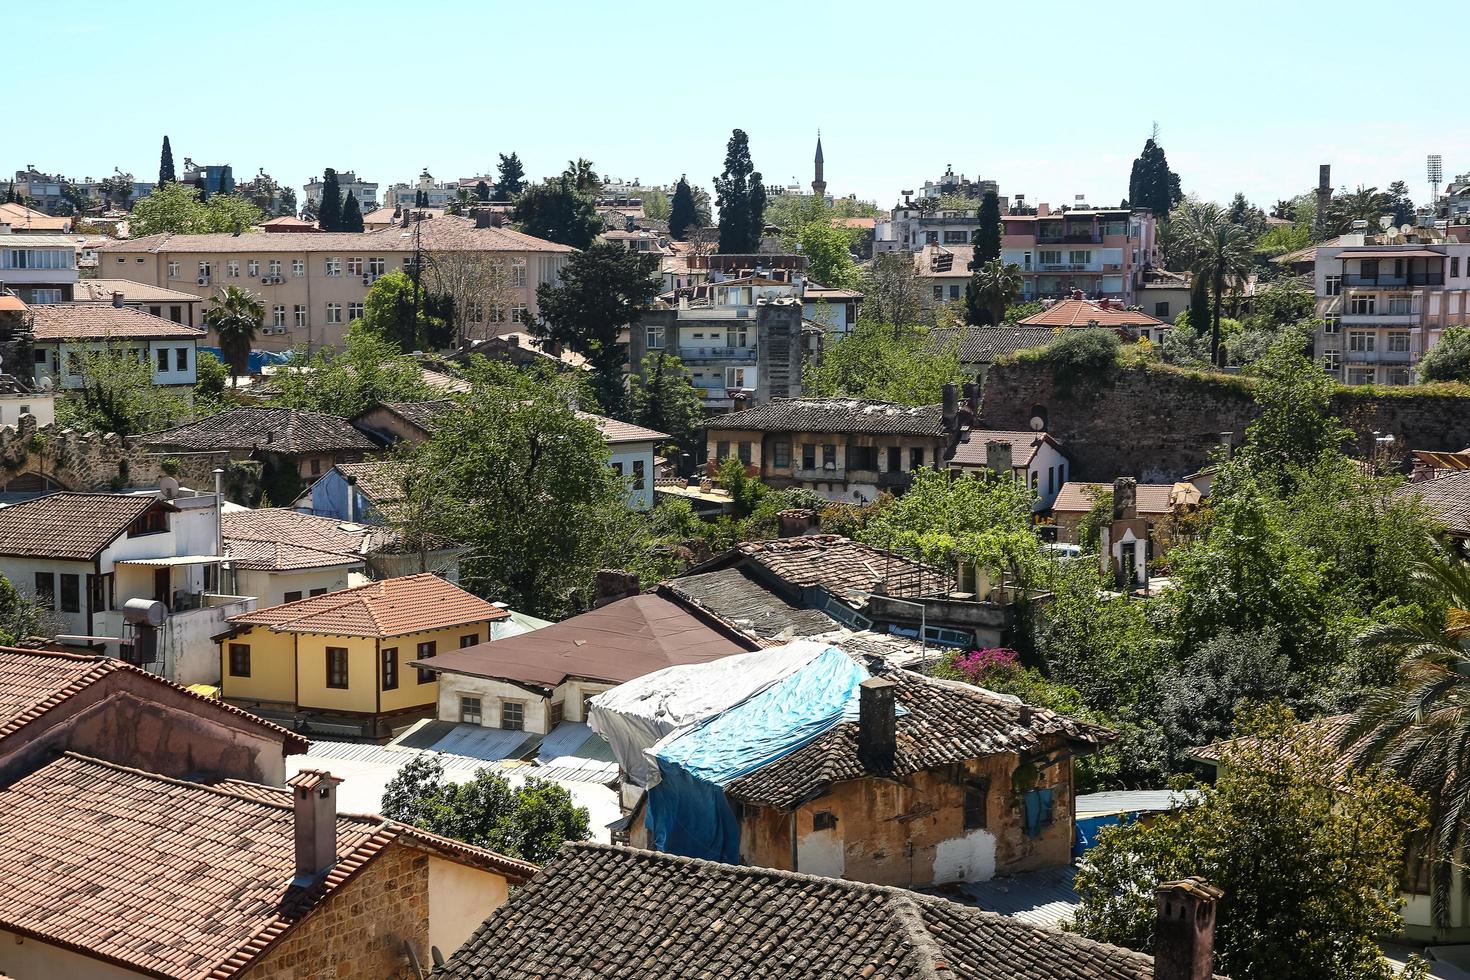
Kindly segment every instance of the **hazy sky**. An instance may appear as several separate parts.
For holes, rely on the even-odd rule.
[[[916,3],[819,0],[726,3],[563,0],[517,2],[200,3],[177,0],[56,0],[24,19],[24,43],[7,46],[7,78],[35,80],[0,140],[0,166],[103,177],[117,165],[146,181],[156,178],[160,137],[170,134],[176,161],[228,162],[242,180],[261,167],[295,188],[328,165],[387,184],[412,179],[426,166],[440,179],[492,171],[499,152],[517,151],[532,178],[558,172],[572,156],[589,156],[604,175],[667,184],[683,173],[708,187],[732,127],[748,131],[754,160],[768,182],[809,181],[816,130],[822,129],[829,191],[893,203],[899,192],[953,169],[998,180],[1004,194],[1024,193],[1030,201],[1114,203],[1126,194],[1129,167],[1154,123],[1186,191],[1221,200],[1240,190],[1262,205],[1315,185],[1318,163],[1332,163],[1335,186],[1407,181],[1417,202],[1425,199],[1425,153],[1443,153],[1446,175],[1470,169],[1459,59],[1432,41],[1452,8],[1290,0],[1220,4],[1134,2]]]

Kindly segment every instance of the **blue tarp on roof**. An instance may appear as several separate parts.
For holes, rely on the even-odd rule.
[[[258,350],[250,350],[247,374],[260,374],[266,365],[280,365],[289,362],[293,356],[292,352],[277,352]],[[217,347],[201,346],[197,350],[202,353],[208,353],[212,355],[223,363],[228,363],[225,358],[221,349]]]
[[[646,820],[656,850],[731,863],[739,862],[739,828],[722,788],[733,780],[806,745],[846,717],[856,717],[859,685],[869,674],[844,652],[830,646],[802,669],[703,724],[669,741],[655,753],[662,779],[649,791]]]

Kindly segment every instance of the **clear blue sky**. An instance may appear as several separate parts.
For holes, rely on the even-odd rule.
[[[6,131],[0,165],[101,177],[118,165],[147,181],[156,177],[160,137],[170,134],[176,161],[229,162],[243,179],[261,167],[296,188],[325,166],[354,170],[383,184],[413,179],[424,166],[443,179],[492,170],[499,152],[518,151],[532,178],[560,171],[569,157],[589,156],[604,175],[664,183],[684,173],[708,188],[734,126],[750,133],[753,159],[768,181],[810,180],[815,131],[822,130],[829,191],[892,203],[899,192],[945,169],[997,179],[1004,194],[1025,193],[1030,201],[1116,203],[1126,192],[1130,164],[1154,124],[1186,191],[1221,200],[1240,190],[1263,206],[1315,184],[1318,163],[1331,162],[1335,186],[1408,181],[1416,202],[1425,198],[1424,155],[1442,152],[1446,174],[1470,170],[1461,61],[1435,40],[1452,8],[1287,0],[1210,5],[1154,2],[902,3],[891,0],[741,0],[737,3],[547,0],[526,2],[186,3],[175,0],[62,1],[25,20],[24,43],[9,45],[8,78],[46,79]]]

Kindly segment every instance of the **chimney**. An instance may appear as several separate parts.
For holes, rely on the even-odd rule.
[[[805,508],[793,508],[781,511],[777,514],[779,529],[779,537],[784,538],[802,536],[816,532],[819,527],[819,516],[816,510]]]
[[[491,212],[487,209],[476,210],[474,225],[476,229],[482,229],[491,227]]]
[[[1002,440],[988,440],[986,444],[986,463],[987,469],[1000,476],[1009,476],[1013,470],[1013,464],[1012,447],[1010,443]]]
[[[1216,904],[1224,892],[1197,876],[1160,884],[1155,891],[1157,911],[1153,976],[1154,980],[1210,980],[1214,970],[1214,957],[1213,953]]]
[[[1137,482],[1135,478],[1129,477],[1121,477],[1114,480],[1113,495],[1113,521],[1120,521],[1133,520],[1137,518],[1136,495]]]
[[[1049,217],[1051,213],[1049,203],[1043,202],[1037,205],[1037,217]]]
[[[336,786],[342,781],[325,771],[304,769],[286,782],[292,789],[294,800],[294,826],[295,876],[290,884],[299,887],[309,887],[336,863]]]
[[[895,681],[882,677],[870,677],[860,683],[858,754],[865,767],[880,772],[891,771],[896,750]]]
[[[123,304],[124,294],[120,291],[113,291],[111,294],[113,308],[122,308]]]
[[[958,410],[959,394],[958,386],[953,382],[946,382],[942,390],[942,409],[943,427],[946,432],[954,432],[955,423]]]
[[[354,475],[350,475],[346,477],[347,486],[346,501],[346,519],[348,523],[357,523],[357,517],[357,488],[358,478]]]
[[[596,596],[593,604],[595,608],[626,598],[641,594],[641,587],[637,574],[623,570],[611,569],[602,569],[596,572],[595,580]]]

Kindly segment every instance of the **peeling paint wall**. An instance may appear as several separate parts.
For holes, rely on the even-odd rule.
[[[824,830],[811,832],[797,839],[797,870],[803,873],[831,877],[842,877],[845,869],[845,853],[844,842],[839,830]]]
[[[976,829],[963,837],[942,842],[935,848],[935,860],[932,870],[933,883],[986,881],[995,876],[997,844],[996,838],[988,830]]]

